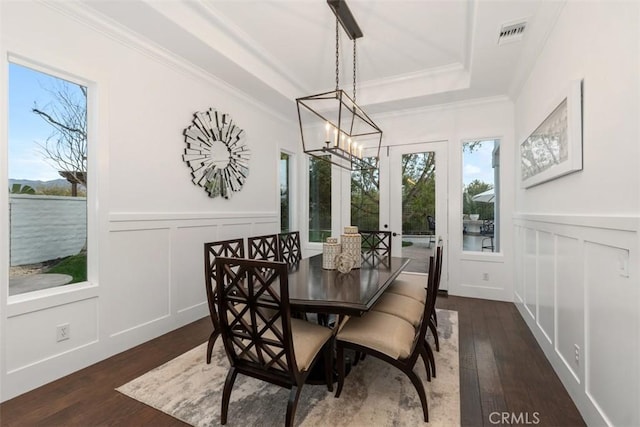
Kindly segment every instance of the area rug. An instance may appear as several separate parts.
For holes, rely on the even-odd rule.
[[[424,424],[419,396],[409,379],[398,369],[369,355],[352,369],[346,379],[340,399],[334,398],[324,385],[304,385],[295,417],[295,424],[302,426],[412,426]],[[205,363],[206,343],[201,345],[118,388],[119,392],[194,426],[219,425],[222,389],[229,366],[222,341],[218,339],[214,348],[211,365]],[[435,351],[437,376],[427,383],[425,369],[420,358],[414,370],[423,381],[427,393],[429,413],[429,426],[460,426],[459,362],[458,349],[458,319],[456,311],[438,310],[438,328],[440,340],[440,353]],[[280,426],[284,424],[289,390],[238,374],[231,396],[227,426]]]

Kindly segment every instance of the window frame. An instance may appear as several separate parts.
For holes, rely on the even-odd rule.
[[[87,88],[87,190],[86,203],[87,281],[74,283],[70,285],[50,288],[9,296],[9,282],[7,273],[2,291],[8,315],[13,316],[93,297],[98,296],[98,254],[99,248],[98,211],[97,164],[98,150],[97,114],[99,102],[98,93],[98,85],[95,80],[67,71],[62,67],[55,64],[47,64],[7,51],[2,66],[4,93],[8,95],[9,87],[9,63],[16,64]],[[1,239],[2,249],[0,253],[2,260],[1,266],[6,267],[5,271],[9,271],[10,235],[10,227],[8,213],[4,213],[0,219],[5,237]],[[6,153],[1,178],[8,183],[8,151],[9,147],[8,132],[5,132],[2,137],[3,147]],[[9,111],[8,96],[5,97],[2,114],[2,124],[7,128]],[[8,206],[9,201],[8,186],[5,185],[0,202]]]

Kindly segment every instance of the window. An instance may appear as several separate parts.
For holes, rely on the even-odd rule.
[[[280,158],[280,209],[281,231],[282,233],[291,231],[291,226],[290,222],[291,218],[290,211],[291,204],[290,189],[290,163],[291,159],[290,155],[282,152]]]
[[[326,238],[331,236],[331,163],[310,156],[309,161],[309,242],[324,242]]]
[[[499,160],[500,144],[498,140],[479,140],[464,142],[462,146],[463,156],[463,213],[462,217],[463,251],[499,252],[499,202],[500,198],[499,189]]]
[[[10,62],[9,68],[8,151],[10,252],[9,296],[87,280],[87,102],[87,87]]]
[[[354,171],[351,175],[351,225],[355,225],[361,230],[379,230],[379,169],[372,169],[370,170]]]

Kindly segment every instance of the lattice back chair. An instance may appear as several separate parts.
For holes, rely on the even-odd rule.
[[[425,340],[432,303],[433,293],[425,290],[427,297],[418,327],[416,327],[402,318],[391,314],[375,311],[371,311],[360,317],[351,317],[336,335],[338,382],[336,397],[340,395],[344,384],[345,374],[344,354],[346,348],[370,355],[389,363],[399,369],[407,375],[416,389],[422,405],[424,421],[428,423],[428,412],[427,399],[423,383],[414,370],[419,356],[422,358],[428,375],[430,370],[430,357],[427,351],[428,345]],[[433,255],[429,263],[429,277],[428,286],[432,286],[432,282],[435,278],[435,263]]]
[[[289,268],[291,268],[299,264],[302,256],[300,241],[300,235],[298,231],[293,231],[295,232],[282,233],[278,235],[280,261],[286,262]]]
[[[222,397],[221,424],[226,424],[230,397],[236,375],[240,373],[291,389],[286,415],[286,426],[292,426],[298,401],[303,386],[312,366],[322,353],[325,358],[325,378],[329,391],[332,391],[332,333],[331,329],[290,317],[290,309],[288,289],[288,269],[285,262],[217,257],[216,264],[219,272],[217,281],[218,303],[221,322],[221,333],[231,366],[226,378]]]
[[[214,345],[219,334],[220,328],[219,317],[217,313],[217,294],[216,289],[217,271],[215,261],[218,256],[244,258],[244,240],[241,238],[229,240],[205,243],[204,246],[205,285],[210,315],[213,326],[213,330],[209,338],[208,342],[206,358],[207,364],[210,364]]]
[[[257,236],[248,238],[248,257],[253,259],[273,261],[277,261],[280,259],[278,242],[278,238],[277,234],[272,234],[270,235]]]
[[[360,231],[361,238],[361,249],[363,260],[370,262],[374,262],[379,261],[388,262],[391,255],[391,231],[379,231]]]

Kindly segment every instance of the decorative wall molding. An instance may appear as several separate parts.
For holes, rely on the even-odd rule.
[[[640,363],[634,355],[640,352],[640,340],[632,338],[640,328],[640,314],[637,310],[640,299],[640,292],[638,288],[639,218],[635,216],[564,215],[518,213],[514,218],[516,281],[514,301],[524,319],[588,424],[601,425],[633,425],[640,421],[640,411],[631,403],[640,398],[640,386],[629,376],[629,372],[640,372]],[[616,348],[615,355],[612,360],[611,348]],[[603,317],[603,313],[616,315]]]
[[[600,228],[613,230],[637,232],[640,231],[640,215],[636,216],[628,215],[596,215],[574,214],[534,214],[520,213],[516,212],[513,216],[514,221],[523,221],[583,227]]]

